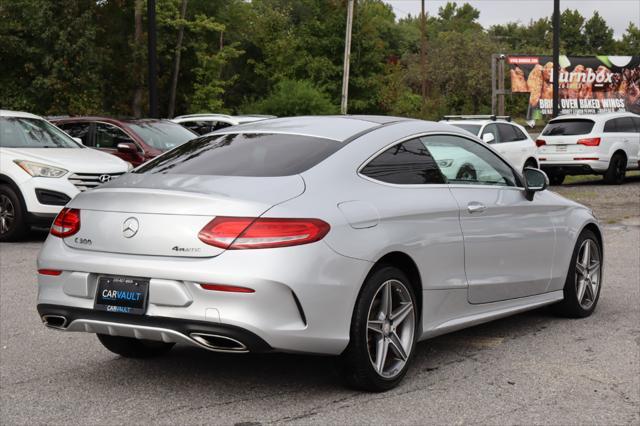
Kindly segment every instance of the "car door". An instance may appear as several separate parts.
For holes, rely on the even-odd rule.
[[[61,129],[71,136],[71,137],[81,139],[83,146],[91,146],[91,123],[87,122],[71,122],[69,123],[63,123],[56,125]]]
[[[622,117],[617,119],[617,129],[620,135],[622,142],[628,161],[627,168],[633,168],[637,167],[637,157],[638,147],[640,144],[640,137],[636,130],[636,126],[632,117]]]
[[[142,156],[140,147],[136,144],[134,140],[121,129],[111,124],[102,122],[95,122],[95,132],[94,143],[96,148],[112,154],[136,166],[140,165],[144,161]],[[132,152],[125,152],[119,151],[117,147],[120,143],[132,144],[136,147],[136,151]]]
[[[470,304],[486,303],[540,294],[546,292],[551,281],[555,244],[555,231],[553,223],[553,207],[545,203],[542,196],[530,201],[526,199],[518,177],[510,166],[483,144],[457,135],[435,135],[421,138],[440,167],[447,158],[454,156],[464,157],[475,166],[477,178],[473,180],[448,179],[449,187],[460,208],[460,223],[464,239],[465,261],[465,270],[468,283],[468,297]]]
[[[517,140],[519,139],[516,129],[513,125],[505,123],[499,123],[497,125],[500,136],[500,144],[494,146],[498,152],[510,162],[515,168],[519,170],[521,169],[521,165],[524,161],[522,157],[526,150],[523,149],[522,142]]]

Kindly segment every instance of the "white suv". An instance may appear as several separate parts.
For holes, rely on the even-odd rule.
[[[537,168],[539,164],[536,144],[531,138],[524,127],[510,121],[510,117],[506,116],[445,116],[441,122],[445,122],[468,131],[492,146],[519,171],[523,171],[526,167]]]
[[[49,226],[59,211],[79,192],[99,185],[125,173],[130,168],[129,164],[112,155],[85,147],[56,127],[40,117],[28,113],[0,110],[0,241],[14,241],[21,238],[30,226]]]
[[[640,117],[632,113],[621,113],[606,113],[594,115],[566,115],[551,120],[543,130],[536,143],[539,147],[539,153],[541,168],[546,171],[552,184],[561,184],[567,175],[602,174],[607,184],[622,184],[627,170],[639,168],[640,130]]]

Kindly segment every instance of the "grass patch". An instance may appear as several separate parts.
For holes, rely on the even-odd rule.
[[[565,180],[564,180],[563,184],[571,184],[588,182],[599,181],[603,180],[603,175],[576,175],[574,176],[566,176]],[[636,170],[632,171],[627,171],[626,177],[636,177],[640,176],[640,171]]]

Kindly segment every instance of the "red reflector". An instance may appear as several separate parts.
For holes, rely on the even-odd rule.
[[[200,240],[209,245],[225,249],[246,249],[282,247],[306,244],[321,240],[330,230],[329,224],[318,219],[253,218],[233,217],[216,217],[201,230],[198,236]]]
[[[577,144],[579,144],[587,146],[599,146],[601,140],[602,139],[598,137],[596,138],[590,138],[582,139],[578,140]]]
[[[596,161],[600,159],[596,157],[595,157],[576,157],[575,156],[574,161]]]
[[[539,160],[541,161],[545,161],[548,159],[545,157],[539,157]]]
[[[60,270],[48,269],[39,269],[38,272],[39,274],[44,275],[54,276],[58,276],[62,274],[62,271]]]
[[[253,293],[256,291],[252,289],[244,287],[227,285],[211,284],[200,284],[201,287],[206,290],[219,291],[225,292],[248,293]]]
[[[545,145],[546,145],[546,141],[539,139],[538,138],[535,142],[538,148],[539,147]]]
[[[74,209],[63,208],[55,219],[51,227],[50,233],[55,236],[62,238],[68,237],[77,233],[80,229],[80,210]]]

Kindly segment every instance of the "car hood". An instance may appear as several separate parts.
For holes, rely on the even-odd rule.
[[[19,160],[25,160],[37,162],[63,168],[73,173],[127,172],[128,168],[127,163],[115,156],[90,148],[3,148],[4,152]]]

